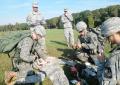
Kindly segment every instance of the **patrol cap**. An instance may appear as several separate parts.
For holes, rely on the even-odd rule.
[[[36,2],[35,1],[32,5],[32,7],[34,7],[38,8],[38,3]]]
[[[87,28],[87,24],[85,22],[81,21],[77,23],[76,26],[78,32],[79,30],[79,32],[83,30],[86,30]]]
[[[108,37],[115,33],[120,31],[120,18],[118,17],[114,17],[110,18],[103,22],[102,26],[101,27],[101,33],[106,37]]]
[[[34,30],[36,34],[38,34],[42,36],[42,37],[46,36],[46,31],[44,27],[42,26],[40,27],[34,29],[36,30]]]
[[[66,8],[65,7],[64,12],[67,12],[69,10]]]

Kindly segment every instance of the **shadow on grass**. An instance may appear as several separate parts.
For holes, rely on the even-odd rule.
[[[60,45],[67,46],[65,43],[57,41],[49,41]]]
[[[73,49],[69,49],[65,48],[67,49],[63,48],[65,49],[59,48],[56,50],[64,52],[63,53],[61,56],[68,58],[71,58],[75,56],[74,50]]]
[[[3,80],[1,83],[0,81],[0,85],[6,85]]]

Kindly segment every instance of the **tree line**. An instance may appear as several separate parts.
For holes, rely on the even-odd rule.
[[[75,29],[75,24],[80,21],[82,20],[86,22],[88,26],[89,27],[91,28],[96,27],[100,25],[101,25],[102,22],[111,17],[120,17],[120,5],[114,5],[110,6],[107,6],[109,7],[97,9],[92,11],[88,10],[83,11],[78,13],[74,13],[72,14],[74,19],[73,21],[73,25]],[[29,26],[25,23],[17,23],[14,25],[10,24],[6,25],[1,25],[0,27],[0,31],[9,31],[24,30],[28,30],[29,28]],[[45,27],[47,28],[45,29],[54,29],[52,28],[62,29],[63,27],[63,26],[60,19],[61,16],[57,17],[56,17],[46,20],[47,23]]]

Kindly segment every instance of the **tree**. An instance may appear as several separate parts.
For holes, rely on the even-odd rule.
[[[100,17],[101,19],[101,15],[99,11],[100,10],[95,10],[91,13],[93,14],[94,22],[95,27],[101,24],[101,20]]]
[[[91,14],[89,15],[88,16],[88,21],[87,19],[88,26],[89,28],[93,28],[94,26],[94,22],[93,15]]]
[[[59,22],[59,17],[54,17],[56,18],[52,18],[48,20],[47,21],[48,28],[58,28],[58,22],[59,24],[58,20]]]

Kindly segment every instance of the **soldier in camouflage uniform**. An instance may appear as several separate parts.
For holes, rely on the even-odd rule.
[[[97,71],[98,75],[98,76],[100,84],[101,85],[102,83],[103,77],[102,79],[102,74],[104,70],[105,60],[105,59],[104,55],[105,57],[104,52],[104,40],[105,40],[103,35],[102,37],[100,25],[99,27],[94,28],[90,28],[90,31],[96,34],[97,38],[99,42],[98,47],[98,70],[97,68],[98,72]]]
[[[41,37],[40,35],[46,35],[43,33],[45,32],[40,29],[38,31],[36,28],[34,32],[32,32],[31,36],[28,36],[23,39],[20,41],[15,49],[13,60],[13,63],[14,67],[18,69],[16,72],[16,83],[32,83],[36,82],[43,81],[45,77],[45,74],[38,72],[37,71],[37,76],[33,69],[32,64],[36,59],[41,57],[42,59],[46,59],[46,54],[44,54],[43,49],[42,51],[40,44],[39,46],[39,41]]]
[[[77,30],[78,31],[80,35],[78,36],[78,40],[76,45],[74,46],[79,49],[80,49],[80,54],[79,51],[77,56],[81,59],[79,60],[88,61],[86,60],[90,57],[92,57],[95,62],[96,58],[97,50],[98,42],[97,37],[94,33],[90,32],[87,31],[87,26],[85,22],[81,21],[79,22],[78,22],[76,26]]]
[[[61,20],[64,26],[64,35],[67,42],[68,47],[72,47],[70,46],[74,45],[74,35],[72,27],[72,23],[73,19],[72,15],[69,13],[67,9],[64,9],[64,13],[61,17]]]
[[[81,21],[79,22],[78,22],[76,26],[77,30],[78,31],[80,35],[78,36],[78,40],[76,46],[75,44],[75,48],[78,48],[78,51],[76,53],[77,56],[81,61],[86,62],[87,62],[89,58],[92,58],[93,62],[94,60],[95,65],[96,65],[98,66],[97,71],[97,75],[100,83],[102,79],[102,74],[103,70],[104,66],[103,68],[104,64],[104,59],[102,55],[101,57],[102,53],[99,48],[98,50],[98,47],[100,44],[98,40],[97,35],[91,31],[87,31],[87,26],[85,22]]]
[[[117,46],[112,50],[110,55],[109,60],[107,63],[107,65],[110,65],[106,67],[110,67],[111,68],[111,72],[112,74],[111,78],[106,78],[104,77],[103,85],[120,85],[120,18],[118,17],[113,17],[111,18],[110,18],[103,23],[101,27],[101,31],[104,36],[109,40],[111,44],[117,44]]]
[[[16,58],[14,58],[14,63],[18,69],[19,70],[15,73],[17,73],[16,76],[17,74],[16,82],[19,83],[30,83],[39,82],[43,81],[46,75],[50,78],[54,85],[69,85],[69,84],[68,80],[59,64],[59,58],[58,60],[54,58],[50,57],[49,57],[45,54],[44,53],[39,44],[39,38],[41,38],[40,35],[45,35],[45,34],[44,30],[39,29],[35,29],[35,31],[31,33],[32,37],[29,36],[20,41],[16,49],[16,53],[15,54]],[[35,70],[37,68],[40,70],[38,71],[39,70],[34,71],[33,72],[33,68]],[[36,74],[33,73],[35,72]],[[14,72],[13,75],[14,77]]]
[[[28,15],[26,20],[29,26],[30,26],[30,30],[33,32],[35,29],[41,29],[45,31],[44,25],[46,24],[46,23],[43,16],[41,14],[38,10],[38,3],[33,3],[32,7],[33,9],[33,11]],[[41,43],[41,47],[46,53],[46,47],[45,40],[45,36],[40,36],[42,37],[40,41]]]

